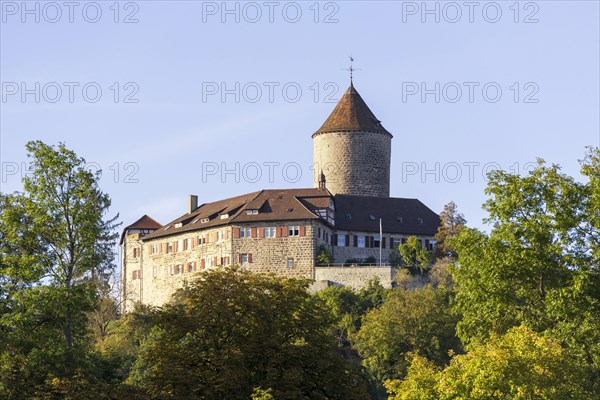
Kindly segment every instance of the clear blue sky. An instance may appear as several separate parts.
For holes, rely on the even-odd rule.
[[[42,2],[27,2],[28,11],[22,9],[22,2],[2,2],[0,67],[2,84],[1,129],[2,193],[19,189],[25,142],[38,138],[53,145],[61,141],[104,171],[101,184],[126,226],[145,213],[164,223],[186,212],[187,194],[198,194],[202,203],[265,188],[311,187],[312,135],[335,106],[326,97],[339,98],[348,85],[348,55],[355,57],[355,86],[386,128],[394,134],[392,160],[392,196],[418,198],[437,212],[453,199],[472,225],[481,227],[484,182],[483,169],[496,166],[521,172],[538,157],[562,165],[566,173],[576,175],[586,145],[599,145],[599,2],[591,1],[477,2],[471,9],[462,2],[429,2],[424,13],[422,2],[366,1],[320,2],[226,3],[231,13],[224,12],[222,2],[176,1],[102,2],[77,2],[72,10],[58,1],[58,7]],[[216,165],[233,170],[240,163],[238,183],[235,174],[202,176]],[[223,85],[232,91],[222,99],[220,92]],[[272,163],[274,175],[271,181],[266,163]],[[256,165],[261,165],[262,177],[256,178]],[[98,86],[103,94],[93,103]],[[301,176],[296,180],[296,165],[301,167]],[[422,99],[422,88],[431,91]],[[303,94],[294,102],[299,87]]]

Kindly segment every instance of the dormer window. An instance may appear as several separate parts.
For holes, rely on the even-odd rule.
[[[208,218],[204,218],[199,222],[204,223],[210,222],[209,221],[210,219]]]
[[[171,225],[169,225],[164,228],[165,231],[171,228]]]
[[[225,219],[229,218],[229,214],[227,213],[223,214],[221,214],[220,217],[220,219]]]
[[[193,220],[192,223],[193,224],[197,223],[199,220],[199,218],[197,218]]]
[[[294,209],[292,208],[288,208],[287,211],[289,213],[293,212]]]
[[[174,226],[175,228],[179,228],[182,227],[182,223],[180,221],[178,224],[177,222]]]
[[[396,221],[400,223],[403,223],[403,217],[398,217],[400,216],[396,217]]]
[[[374,221],[375,221],[375,216],[373,215],[369,215],[369,220]]]
[[[419,224],[423,224],[423,219],[421,218],[417,218],[417,220]]]
[[[246,210],[246,215],[254,215],[258,214],[258,209],[250,209]]]
[[[350,219],[351,221],[352,217],[350,213],[346,213],[346,217],[349,221]]]

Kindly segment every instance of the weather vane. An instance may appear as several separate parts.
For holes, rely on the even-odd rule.
[[[349,57],[350,61],[350,67],[346,69],[342,69],[350,72],[350,79],[352,84],[353,76],[353,72],[361,69],[354,68],[352,62],[353,64],[354,60],[352,56]]]

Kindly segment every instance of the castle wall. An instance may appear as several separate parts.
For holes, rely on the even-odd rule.
[[[336,231],[336,237],[344,236],[348,235],[348,242],[343,246],[339,246],[337,241],[334,238],[334,244],[332,248],[332,253],[334,260],[334,264],[348,263],[348,260],[355,259],[365,259],[373,256],[378,264],[380,252],[379,245],[374,242],[374,247],[368,247],[368,237],[378,237],[379,235],[372,232],[354,232]],[[402,241],[407,239],[409,235],[387,234],[384,231],[383,236],[385,240],[385,246],[381,252],[382,263],[387,265],[392,252],[398,253],[398,246]],[[424,247],[432,251],[433,236],[416,236],[421,240]],[[355,236],[361,236],[365,238],[365,247],[358,247],[360,240],[354,240]],[[393,245],[390,247],[391,239],[393,239]]]
[[[313,186],[318,188],[318,179],[322,169],[325,176],[327,189],[333,194],[347,194],[367,196],[389,197],[390,185],[391,137],[385,134],[366,132],[335,132],[318,134],[314,138],[314,162],[315,170]]]
[[[331,229],[321,222],[313,220],[272,223],[252,223],[233,226],[225,226],[142,241],[137,235],[127,235],[123,248],[129,249],[123,263],[123,289],[124,311],[130,311],[136,301],[157,307],[167,303],[176,290],[183,287],[185,283],[197,278],[199,273],[211,268],[238,265],[252,272],[261,273],[272,273],[279,276],[314,279],[315,258],[319,245],[327,244],[319,235],[324,238],[326,231],[331,238]],[[265,237],[264,228],[273,228],[277,237]],[[241,237],[240,229],[250,229],[250,237]],[[297,227],[297,236],[290,236],[289,226]],[[135,257],[131,249],[135,246],[141,250]]]
[[[367,282],[373,278],[377,277],[382,285],[387,288],[391,287],[394,280],[396,269],[389,266],[384,266],[380,267],[315,267],[315,277],[316,285],[312,285],[315,291],[324,286],[319,284],[324,281],[337,286],[344,286],[356,289],[360,289],[364,287]]]

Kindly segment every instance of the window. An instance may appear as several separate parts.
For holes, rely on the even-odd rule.
[[[275,229],[277,228],[273,227],[265,227],[264,230],[264,237],[267,238],[273,238],[276,236]]]
[[[293,268],[294,266],[294,259],[292,258],[288,258],[287,261],[287,267],[289,268]]]
[[[375,216],[373,215],[369,215],[369,220],[374,221],[375,221]]]
[[[381,239],[380,241],[380,236],[378,235],[374,237],[373,247],[379,248],[380,247]]]
[[[225,232],[221,230],[217,232],[217,237],[218,241],[221,241],[225,239]]]
[[[193,272],[195,271],[195,267],[194,262],[189,262],[187,265],[187,272]]]
[[[421,218],[417,218],[417,220],[419,224],[423,224],[423,219]]]
[[[241,264],[243,265],[248,264],[248,259],[249,261],[248,254],[241,254]]]
[[[337,237],[337,246],[342,247],[344,247],[346,245],[345,240],[345,235],[341,234],[338,234]]]
[[[153,266],[153,278],[156,278],[157,276],[157,267],[155,266]]]
[[[349,221],[350,219],[351,221],[352,217],[350,213],[346,213],[346,217]]]
[[[178,224],[177,222],[174,226],[175,228],[179,228],[182,227],[182,223],[180,221]]]
[[[220,215],[220,219],[225,219],[229,218],[229,214],[228,213]]]
[[[357,244],[359,245],[356,247],[364,248],[365,246],[365,237],[364,235],[360,235],[356,238],[358,238]]]
[[[397,222],[402,223],[403,223],[403,217],[397,216],[396,219]]]
[[[132,271],[132,280],[136,280],[140,279],[140,270],[136,270]]]
[[[182,242],[182,250],[186,250],[190,249],[190,239],[184,239]]]
[[[204,234],[202,234],[198,236],[198,245],[205,244],[206,242],[206,235]]]
[[[158,251],[158,244],[152,244],[151,247],[151,254],[155,254],[158,253],[159,249]]]
[[[210,219],[208,218],[204,218],[200,220],[201,223],[205,223],[209,222]]]
[[[133,251],[133,257],[135,258],[139,257],[140,253],[139,248],[134,248]]]
[[[240,228],[240,238],[250,238],[251,236],[251,228],[247,227],[248,228]]]
[[[247,211],[246,209],[246,214],[249,215],[253,215],[258,214],[258,209],[248,209]]]
[[[291,237],[295,236],[299,236],[299,226],[289,226],[288,229],[288,236],[292,236]]]
[[[173,244],[172,242],[168,242],[167,245],[167,253],[172,253],[173,251]]]
[[[181,264],[176,264],[178,265],[172,265],[170,269],[170,274],[173,275],[179,274],[183,272],[183,269]]]
[[[171,228],[171,225],[169,225],[164,228],[165,231]]]

